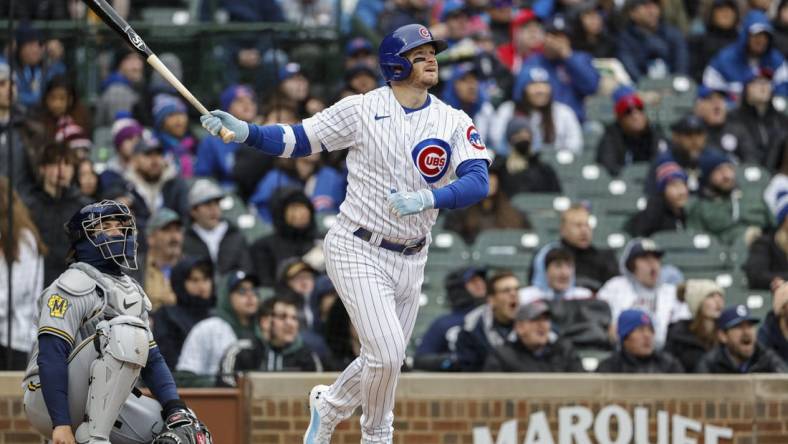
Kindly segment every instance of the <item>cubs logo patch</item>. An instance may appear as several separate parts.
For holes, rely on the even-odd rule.
[[[473,125],[472,125],[468,127],[466,133],[466,137],[470,144],[475,148],[479,150],[485,150],[486,148],[479,133]]]
[[[57,318],[63,318],[65,314],[69,307],[69,302],[58,294],[54,294],[49,297],[47,302],[47,306],[50,310],[50,317]]]
[[[429,31],[426,27],[421,27],[420,29],[419,27],[419,32],[420,36],[424,38],[429,39],[432,37]]]
[[[412,150],[412,157],[416,167],[426,182],[431,184],[436,182],[441,179],[448,169],[450,164],[451,148],[447,141],[439,139],[427,139],[418,143]]]

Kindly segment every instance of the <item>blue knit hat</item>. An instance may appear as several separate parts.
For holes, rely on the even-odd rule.
[[[520,74],[515,83],[513,90],[513,99],[518,100],[522,99],[523,92],[529,84],[539,82],[549,83],[550,79],[550,75],[547,70],[539,66],[533,66],[533,67],[523,70]]]
[[[688,180],[688,176],[678,163],[672,161],[668,162],[664,162],[658,165],[656,171],[657,186],[660,193],[663,193],[668,184],[674,180],[681,180],[686,183]]]
[[[222,110],[228,111],[231,104],[236,98],[245,96],[255,100],[255,94],[253,90],[249,87],[245,85],[236,84],[230,86],[224,90],[221,94],[220,99],[220,105]]]
[[[155,125],[157,128],[161,128],[165,118],[172,114],[179,113],[186,113],[187,111],[186,107],[180,99],[174,96],[166,94],[159,94],[154,99],[153,110]]]
[[[637,309],[629,309],[621,312],[618,318],[617,325],[617,332],[619,341],[623,342],[630,333],[639,327],[644,326],[649,326],[653,328],[653,324],[649,315],[644,311]]]
[[[700,170],[700,177],[699,179],[701,186],[705,186],[714,170],[720,166],[727,163],[733,163],[732,159],[724,153],[715,149],[708,149],[703,152],[700,157],[698,162]]]

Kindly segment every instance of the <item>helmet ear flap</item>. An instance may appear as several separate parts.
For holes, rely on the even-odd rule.
[[[404,57],[397,55],[390,55],[386,60],[381,62],[381,67],[384,71],[385,77],[388,80],[398,81],[406,79],[410,74],[412,70],[412,65],[409,60]]]

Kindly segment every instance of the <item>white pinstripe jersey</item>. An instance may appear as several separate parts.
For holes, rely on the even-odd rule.
[[[393,191],[415,191],[426,188],[439,188],[450,183],[457,167],[467,159],[479,159],[490,160],[486,147],[467,114],[451,107],[430,94],[428,106],[408,113],[396,99],[390,87],[384,86],[365,94],[347,97],[319,113],[302,122],[314,153],[320,149],[320,143],[326,150],[351,149],[347,156],[348,182],[346,197],[340,208],[338,222],[365,228],[388,239],[407,240],[422,238],[430,231],[438,215],[438,210],[431,210],[408,216],[399,217],[389,209],[386,196]]]

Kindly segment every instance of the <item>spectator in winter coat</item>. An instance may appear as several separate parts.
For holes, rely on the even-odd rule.
[[[646,312],[638,309],[629,309],[621,312],[616,323],[619,342],[619,350],[599,364],[596,372],[603,373],[683,373],[684,369],[678,360],[667,352],[659,351],[655,345],[655,329],[650,317]]]
[[[499,171],[503,169],[503,161],[498,161],[496,165],[492,166],[489,173],[489,188],[488,197],[477,203],[467,208],[452,210],[447,213],[443,228],[458,233],[468,245],[472,245],[480,233],[488,229],[525,229],[530,228],[530,224],[525,214],[512,206],[508,195],[501,190],[499,185],[500,181]]]
[[[676,162],[665,162],[656,169],[658,194],[649,197],[645,208],[634,215],[626,222],[625,229],[629,234],[635,237],[648,237],[660,231],[683,231],[687,224],[687,206],[689,198],[689,191],[687,185],[687,175]]]
[[[483,140],[489,140],[490,129],[495,113],[495,109],[491,103],[479,69],[475,64],[469,62],[453,66],[451,78],[446,83],[443,89],[442,99],[446,104],[463,111],[470,116]]]
[[[500,141],[503,137],[509,121],[518,115],[528,119],[533,137],[532,142],[532,149],[536,152],[549,148],[569,151],[577,154],[581,152],[583,148],[582,130],[576,115],[568,105],[555,100],[555,91],[552,85],[548,71],[540,66],[533,66],[522,71],[515,85],[513,93],[514,102],[506,102],[499,107],[492,131],[493,140]]]
[[[748,129],[734,121],[732,114],[728,113],[728,102],[731,97],[726,91],[714,90],[702,85],[698,89],[698,93],[694,108],[694,114],[702,119],[706,127],[708,145],[720,149],[733,158],[743,162],[760,162],[763,155],[759,151]]]
[[[734,374],[757,373],[786,373],[786,365],[775,352],[758,343],[756,335],[756,326],[760,319],[751,315],[749,311],[745,305],[733,305],[723,310],[717,322],[719,329],[718,333],[719,345],[703,357],[697,367],[697,373],[725,373]]]
[[[755,289],[770,289],[788,279],[788,189],[785,189],[777,202],[776,208],[777,214],[775,218],[776,228],[765,233],[753,242],[750,246],[747,260],[743,267],[746,273],[749,287]]]
[[[217,378],[233,377],[232,369],[220,369],[221,360],[228,348],[241,339],[256,339],[256,316],[259,306],[259,300],[255,290],[259,283],[256,277],[239,270],[228,274],[225,288],[218,292],[217,305],[215,315],[198,322],[187,335],[176,368],[178,377],[188,385],[195,386],[213,386]]]
[[[629,21],[618,37],[618,56],[631,78],[636,81],[642,77],[663,77],[669,74],[687,74],[689,70],[689,60],[688,51],[685,39],[679,30],[661,20],[661,11],[659,3],[653,0],[628,0],[625,8]]]
[[[194,168],[197,140],[189,133],[187,109],[185,105],[179,98],[166,94],[160,94],[154,97],[153,114],[156,130],[156,135],[163,147],[165,155],[171,158],[180,176],[184,178],[191,178],[194,174]]]
[[[168,208],[163,207],[148,222],[146,229],[148,249],[145,256],[144,267],[144,279],[143,283],[145,291],[152,303],[152,311],[155,312],[161,305],[172,305],[176,303],[176,297],[171,284],[171,277],[172,269],[183,256],[183,224],[178,214]]]
[[[209,316],[211,309],[215,306],[216,300],[213,276],[214,270],[209,259],[205,258],[185,258],[176,264],[172,271],[171,282],[177,301],[175,305],[161,307],[153,316],[153,332],[155,340],[170,369],[175,370],[186,337],[196,324]]]
[[[100,179],[103,186],[108,186],[112,181],[123,178],[131,165],[136,146],[142,141],[143,133],[143,126],[136,120],[127,116],[121,116],[112,123],[111,130],[111,134],[114,151],[106,164],[105,170],[100,174]]]
[[[10,66],[0,59],[0,159],[5,159],[0,164],[0,176],[9,177],[9,171],[14,170],[14,181],[13,185],[17,192],[24,198],[30,194],[36,183],[36,174],[34,170],[35,158],[33,150],[38,144],[31,140],[31,133],[28,129],[28,119],[22,109],[16,102],[17,95],[15,86],[11,79]],[[13,164],[9,165],[7,160],[11,149],[13,150]]]
[[[788,67],[784,57],[772,43],[773,35],[773,30],[766,14],[760,11],[752,10],[745,16],[742,26],[742,30],[737,41],[725,47],[714,57],[706,68],[703,75],[703,84],[713,89],[726,91],[737,96],[741,94],[745,83],[752,74],[764,70],[773,73],[772,81],[775,95],[788,95]]]
[[[55,76],[66,72],[66,68],[61,61],[56,61],[51,64],[46,61],[43,40],[40,31],[34,28],[28,22],[23,22],[16,31],[15,43],[17,62],[15,71],[16,75],[15,80],[19,96],[19,103],[27,107],[33,107],[40,102],[44,86]]]
[[[776,141],[783,140],[788,134],[788,118],[781,112],[776,110],[772,103],[773,93],[772,76],[770,72],[761,71],[756,75],[752,75],[745,83],[744,89],[739,107],[731,115],[729,120],[749,135],[748,140],[753,155],[746,158],[741,158],[742,161],[763,164],[767,162],[769,152]]]
[[[43,127],[43,137],[48,141],[53,141],[59,129],[69,124],[79,125],[87,134],[91,133],[92,122],[88,110],[81,103],[74,84],[66,75],[62,74],[53,77],[48,81],[44,89],[38,109],[33,112],[33,116]]]
[[[531,286],[519,290],[520,306],[525,305],[537,300],[542,300],[552,303],[564,299],[571,300],[592,298],[593,294],[589,289],[575,285],[575,262],[572,253],[567,249],[560,246],[556,243],[550,243],[541,248],[535,257],[533,264],[534,270],[531,280]]]
[[[702,119],[694,115],[690,114],[679,119],[671,125],[672,137],[668,150],[660,154],[653,161],[645,183],[645,191],[648,197],[657,193],[656,180],[656,171],[660,165],[666,162],[675,162],[688,174],[688,187],[691,193],[697,192],[699,188],[699,159],[703,153],[710,149],[707,143],[707,129]]]
[[[486,303],[468,312],[463,321],[463,329],[458,333],[456,348],[458,367],[460,371],[482,371],[486,358],[493,348],[504,344],[507,339],[513,339],[515,334],[513,328],[515,315],[519,306],[518,291],[521,285],[518,279],[512,272],[499,272],[488,278],[486,287],[487,291],[487,298]]]
[[[783,283],[773,291],[772,298],[772,309],[767,314],[758,332],[758,340],[764,347],[773,351],[782,359],[784,363],[788,364],[788,284]]]
[[[44,286],[51,284],[67,267],[66,261],[70,243],[63,228],[64,218],[74,214],[85,205],[89,203],[86,198],[79,193],[78,188],[73,185],[76,164],[76,160],[73,152],[63,144],[52,143],[45,146],[39,159],[37,168],[39,179],[39,183],[32,193],[24,198],[33,220],[39,231],[44,244],[48,246],[49,252],[44,260]]]
[[[705,26],[703,32],[688,36],[688,42],[690,58],[690,75],[700,84],[704,70],[715,55],[723,48],[735,42],[738,37],[738,28],[740,17],[738,3],[734,0],[714,0],[709,8],[708,12],[704,19]]]
[[[701,187],[700,198],[696,204],[690,209],[687,222],[690,229],[706,232],[728,245],[732,244],[749,230],[756,229],[770,225],[768,210],[758,198],[755,203],[748,205],[749,211],[741,211],[743,196],[737,185],[735,166],[727,155],[715,150],[709,150],[701,156],[699,164],[701,171],[700,181]]]
[[[510,25],[511,41],[498,47],[497,52],[499,60],[515,74],[518,74],[524,61],[531,55],[541,52],[544,42],[545,36],[542,24],[531,9],[524,8],[511,20]]]
[[[192,223],[186,230],[184,238],[183,254],[195,257],[209,257],[218,274],[223,274],[235,270],[251,272],[252,264],[245,238],[241,232],[230,222],[222,218],[222,212],[219,202],[224,196],[223,190],[208,179],[199,179],[193,184],[188,197]]]
[[[236,142],[224,143],[219,136],[206,135],[200,142],[197,148],[196,166],[194,171],[196,176],[205,177],[212,177],[225,187],[232,186],[234,181],[232,174],[235,161],[235,151],[242,145]],[[243,85],[232,85],[221,92],[220,101],[221,109],[245,121],[253,121],[257,114],[257,106],[255,93],[250,87]]]
[[[574,112],[577,119],[581,122],[585,120],[585,115],[583,102],[586,96],[594,94],[597,90],[601,77],[592,63],[591,55],[582,51],[573,50],[570,40],[568,22],[562,17],[556,17],[545,26],[545,33],[544,47],[542,54],[534,54],[524,61],[515,85],[515,91],[521,90],[526,87],[520,85],[528,82],[530,68],[538,67],[543,69],[547,72],[553,100],[569,106]]]
[[[697,365],[705,353],[716,347],[718,343],[717,332],[717,321],[724,307],[725,291],[713,281],[705,279],[690,279],[678,286],[677,297],[688,305],[692,319],[682,320],[673,323],[669,326],[665,350],[677,358],[687,372],[694,372]]]
[[[572,46],[575,50],[585,52],[589,54],[594,58],[613,58],[616,54],[616,41],[606,24],[604,12],[596,0],[587,0],[579,3],[570,9],[568,16],[570,23]]]
[[[622,85],[614,91],[612,97],[616,120],[606,126],[605,131],[596,148],[596,161],[607,169],[611,175],[616,176],[626,167],[636,162],[650,162],[661,152],[667,149],[667,142],[662,136],[657,126],[650,122],[644,110],[644,104],[641,98],[635,90],[628,86]]]
[[[621,254],[621,275],[610,280],[599,290],[597,297],[609,304],[613,319],[617,319],[625,310],[637,309],[647,313],[654,323],[650,326],[653,330],[656,348],[661,349],[665,343],[669,323],[690,317],[688,306],[677,299],[675,286],[664,282],[662,276],[662,257],[664,253],[650,238],[635,238],[628,242]]]
[[[115,62],[112,73],[104,80],[101,86],[101,93],[97,101],[93,124],[97,126],[110,126],[115,120],[119,112],[129,115],[140,100],[139,88],[144,79],[144,62],[142,58],[137,52],[124,47],[115,57]]]
[[[311,304],[311,298],[315,288],[317,276],[316,270],[306,262],[297,257],[292,257],[282,261],[279,265],[276,276],[275,289],[278,294],[289,295],[294,297],[299,302],[298,307],[298,312],[299,320],[302,326],[302,334],[307,334],[313,331],[320,313],[315,312],[316,307]],[[315,349],[315,344],[312,344],[311,338],[306,338]]]
[[[539,152],[535,151],[532,144],[533,138],[530,121],[526,118],[521,116],[514,116],[506,126],[506,145],[508,154],[504,157],[496,158],[492,169],[500,170],[499,177],[501,191],[509,197],[519,193],[528,192],[558,193],[562,190],[558,176],[553,168],[549,164],[541,162]]]
[[[465,267],[455,270],[446,276],[444,285],[451,312],[436,318],[431,324],[423,336],[414,356],[414,368],[422,370],[435,371],[457,371],[459,366],[456,353],[456,344],[459,333],[463,327],[465,316],[472,310],[483,304],[487,291],[485,278],[486,270],[472,267]]]
[[[273,219],[274,233],[261,238],[254,242],[250,249],[253,266],[263,285],[272,287],[276,281],[276,272],[281,263],[286,259],[294,257],[301,258],[311,254],[321,256],[318,262],[322,263],[322,250],[319,243],[313,205],[300,189],[295,187],[286,187],[280,189],[274,194],[271,207]]]
[[[559,233],[560,233],[560,246],[568,250],[574,258],[575,270],[575,278],[578,284],[593,291],[597,290],[609,279],[619,274],[619,269],[615,254],[612,250],[592,245],[593,231],[590,225],[590,213],[586,207],[577,204],[572,206],[561,214]],[[535,261],[531,267],[530,274],[532,278],[535,273]]]
[[[0,271],[3,281],[0,291],[0,303],[7,307],[11,298],[13,302],[13,316],[9,316],[7,308],[0,311],[0,323],[10,327],[12,334],[10,340],[6,329],[0,330],[0,354],[5,358],[10,355],[10,361],[3,360],[0,370],[22,370],[26,368],[26,362],[36,340],[37,334],[37,323],[38,299],[44,288],[44,256],[47,252],[47,248],[44,244],[37,228],[34,224],[27,208],[21,200],[17,192],[9,189],[9,181],[4,177],[0,177],[0,221],[0,238],[3,242],[0,248]],[[8,280],[9,276],[12,282],[10,298]],[[12,222],[11,228],[7,222],[10,215]],[[8,199],[9,190],[12,193],[10,203]],[[13,264],[9,270],[9,263]]]
[[[783,55],[788,54],[788,0],[781,0],[778,5],[772,21],[772,25],[774,29],[773,34],[773,44]]]
[[[553,332],[551,328],[551,312],[547,302],[536,300],[519,308],[515,318],[514,330],[516,334],[516,339],[495,347],[487,357],[484,368],[485,372],[583,372],[584,370],[579,357],[569,342],[559,339]]]
[[[257,319],[260,329],[268,332],[264,341],[259,338],[243,339],[237,342],[227,350],[221,364],[223,371],[230,373],[249,371],[277,372],[288,371],[298,371],[307,372],[322,371],[322,364],[316,354],[301,340],[297,311],[297,302],[290,298],[279,295],[263,302]]]

